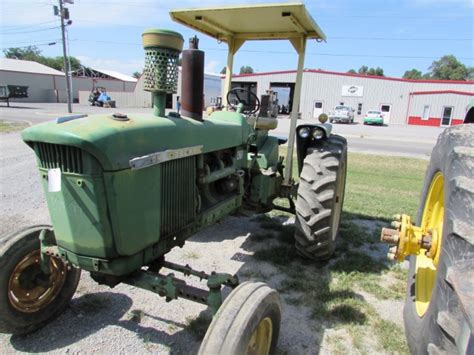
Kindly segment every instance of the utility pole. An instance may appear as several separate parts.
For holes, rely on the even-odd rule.
[[[70,70],[69,61],[67,53],[66,43],[65,30],[65,21],[64,23],[65,18],[69,21],[69,13],[68,9],[63,7],[63,0],[58,0],[59,4],[59,14],[61,21],[62,42],[63,48],[63,54],[64,66],[66,78],[66,87],[68,107],[68,112],[72,114],[72,100],[71,85]]]

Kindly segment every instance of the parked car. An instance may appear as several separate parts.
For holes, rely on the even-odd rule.
[[[329,120],[332,124],[334,122],[338,123],[340,122],[349,123],[353,123],[354,121],[354,108],[353,110],[350,106],[342,105],[337,105],[333,110],[329,112]]]
[[[369,110],[364,117],[364,121],[363,122],[365,125],[368,124],[383,125],[384,123],[384,117],[382,112],[378,110]]]

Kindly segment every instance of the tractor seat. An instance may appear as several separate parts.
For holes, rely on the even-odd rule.
[[[278,127],[278,121],[276,118],[266,117],[259,117],[257,123],[256,128],[262,130],[272,130]],[[253,127],[254,127],[257,118],[252,116],[252,117],[247,118],[247,122]]]

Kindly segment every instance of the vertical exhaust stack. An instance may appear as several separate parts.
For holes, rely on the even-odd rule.
[[[155,116],[165,117],[166,95],[176,93],[178,81],[178,69],[179,55],[182,51],[184,40],[181,34],[173,31],[156,29],[147,29],[142,35],[142,41],[145,51],[144,84],[144,90],[152,92],[152,99]]]
[[[204,95],[203,97],[204,87],[204,52],[198,49],[199,40],[196,36],[189,39],[189,49],[183,51],[182,56],[181,98],[181,109],[182,115],[199,121],[203,121]]]

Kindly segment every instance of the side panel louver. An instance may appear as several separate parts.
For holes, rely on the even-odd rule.
[[[170,161],[162,164],[161,205],[161,236],[166,237],[182,229],[191,223],[195,221],[196,213],[196,169],[195,156]]]
[[[83,173],[83,163],[82,150],[75,147],[56,144],[44,143],[37,142],[35,145],[35,149],[39,158],[40,163],[40,167],[48,169],[55,168],[60,168],[62,172],[65,172],[81,174]]]

